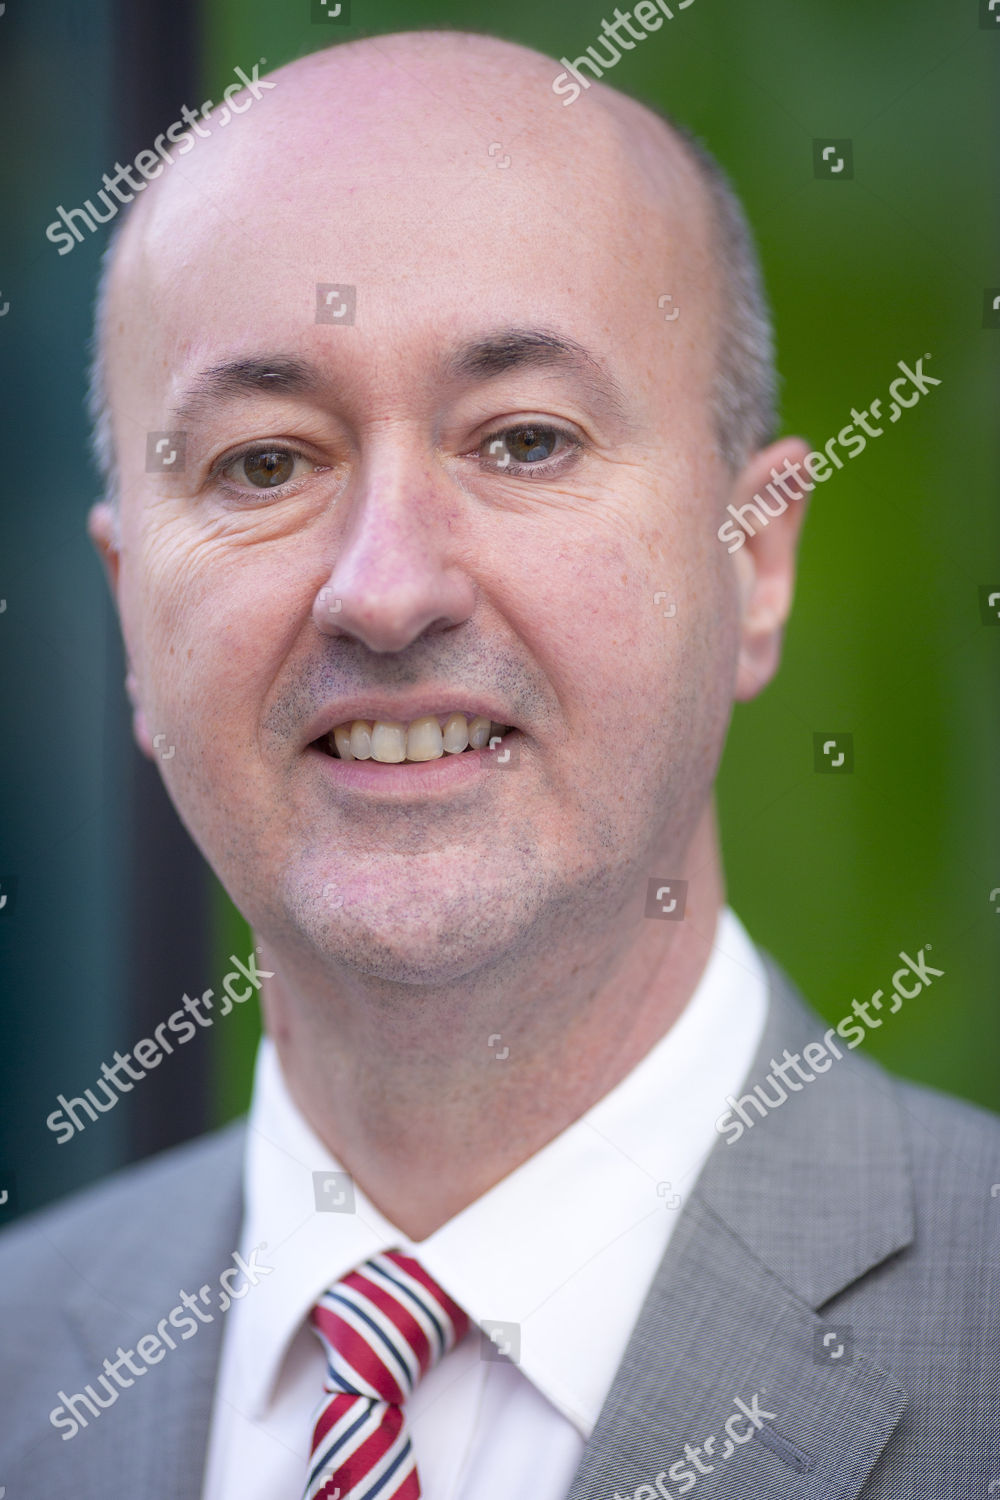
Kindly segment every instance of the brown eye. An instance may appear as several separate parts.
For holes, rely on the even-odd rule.
[[[242,477],[255,487],[264,488],[271,488],[282,484],[292,477],[295,469],[295,456],[284,450],[267,450],[246,454],[236,466]]]
[[[515,462],[523,462],[534,463],[550,457],[556,446],[557,434],[553,428],[527,426],[515,429],[506,436],[506,444]]]
[[[484,440],[480,448],[480,459],[488,468],[522,476],[535,467],[544,470],[545,462],[554,456],[559,457],[557,450],[562,448],[562,457],[575,446],[572,438],[561,429],[541,424],[528,423],[508,428]]]

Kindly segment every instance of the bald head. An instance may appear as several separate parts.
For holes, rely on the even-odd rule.
[[[464,208],[476,202],[482,229],[512,219],[511,202],[530,210],[504,247],[515,256],[526,235],[561,261],[581,217],[612,241],[610,258],[624,283],[644,255],[645,296],[653,323],[667,321],[658,303],[666,291],[682,319],[667,330],[675,345],[707,350],[705,395],[718,454],[731,473],[773,435],[775,384],[770,327],[755,251],[742,209],[712,156],[674,122],[604,84],[595,84],[577,107],[565,110],[553,95],[554,62],[531,49],[480,34],[426,30],[346,42],[298,60],[268,76],[272,88],[243,115],[215,109],[186,153],[136,197],[108,245],[98,297],[90,394],[95,453],[110,496],[117,497],[121,442],[111,408],[137,376],[134,345],[151,305],[189,299],[209,259],[227,257],[235,275],[239,255],[261,256],[279,280],[290,249],[308,232],[316,238],[315,284],[343,282],[364,290],[378,280],[460,273],[467,242],[461,231],[448,237],[449,222],[477,236],[476,218]],[[320,248],[327,225],[350,248],[333,262]]]

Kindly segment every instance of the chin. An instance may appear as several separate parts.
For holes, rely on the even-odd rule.
[[[384,924],[355,919],[345,923],[344,929],[324,934],[323,951],[331,961],[347,965],[361,975],[388,984],[441,988],[460,982],[502,958],[508,945],[498,933],[493,942],[474,941],[467,932],[440,933],[437,929],[422,928],[419,935],[387,929]]]
[[[322,961],[348,966],[360,974],[390,984],[439,987],[449,985],[508,959],[514,949],[524,944],[526,929],[532,927],[535,915],[511,890],[498,891],[487,901],[480,881],[464,879],[449,893],[439,886],[416,891],[411,882],[406,892],[350,888],[299,907],[297,927]]]

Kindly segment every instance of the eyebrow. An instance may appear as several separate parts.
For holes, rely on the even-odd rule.
[[[300,358],[275,355],[260,357],[248,357],[228,360],[199,371],[185,389],[171,410],[169,422],[177,429],[202,417],[211,407],[243,395],[283,395],[302,396],[315,395],[323,383],[318,370]]]
[[[621,422],[628,422],[628,404],[621,386],[606,368],[583,345],[572,339],[545,329],[508,328],[466,344],[452,355],[446,365],[446,374],[456,380],[485,380],[522,368],[547,368],[575,375],[589,390],[592,396]]]
[[[622,423],[628,424],[628,406],[622,387],[596,357],[577,341],[547,329],[507,327],[464,344],[446,358],[441,371],[447,380],[469,382],[486,381],[519,369],[548,369],[573,375],[584,385],[594,399]],[[226,360],[197,372],[173,405],[168,421],[172,429],[180,429],[204,416],[213,406],[248,395],[318,397],[329,382],[317,366],[301,358],[277,353]]]

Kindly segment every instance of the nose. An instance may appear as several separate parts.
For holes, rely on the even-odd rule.
[[[455,507],[461,503],[424,464],[416,477],[412,454],[393,461],[392,469],[360,476],[357,492],[347,500],[347,518],[335,565],[317,592],[311,616],[324,634],[354,637],[375,653],[402,652],[422,635],[465,622],[475,607],[475,587],[456,549]]]

